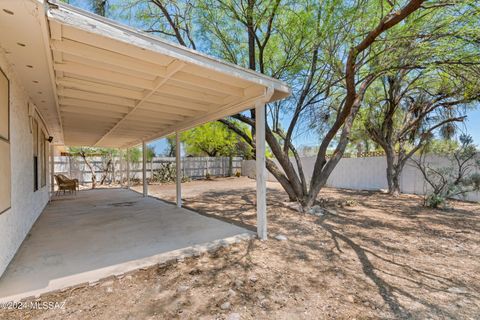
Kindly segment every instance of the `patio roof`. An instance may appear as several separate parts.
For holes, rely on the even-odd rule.
[[[157,38],[124,26],[109,20],[52,0],[45,3],[41,0],[22,0],[2,3],[3,14],[0,20],[0,27],[7,32],[2,37],[2,47],[44,118],[56,144],[92,146],[128,147],[252,108],[256,102],[270,102],[290,96],[290,88],[283,82]]]

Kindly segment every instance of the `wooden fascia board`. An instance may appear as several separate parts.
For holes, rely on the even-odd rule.
[[[90,33],[113,39],[141,49],[156,53],[212,70],[234,78],[238,78],[250,82],[282,92],[287,96],[291,94],[290,88],[283,82],[224,61],[219,60],[191,49],[180,46],[146,34],[104,18],[70,6],[53,1],[56,5],[48,10],[48,18],[68,26]]]

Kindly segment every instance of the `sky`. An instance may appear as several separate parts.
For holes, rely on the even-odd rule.
[[[153,147],[156,155],[161,155],[165,154],[165,150],[167,149],[167,140],[164,138],[163,138],[151,142],[147,144],[149,148],[150,147]]]
[[[459,129],[458,134],[465,133],[472,136],[474,142],[480,149],[480,104],[477,104],[476,108],[472,109],[467,112],[467,117],[466,121],[462,124],[458,125]],[[319,139],[317,134],[313,133],[307,131],[307,132],[300,134],[295,137],[295,144],[299,146],[301,145],[310,146],[319,146]]]
[[[475,144],[480,148],[480,106],[476,106],[478,107],[468,112],[467,116],[467,120],[463,124],[459,125],[460,133],[466,133],[472,136]],[[319,139],[317,133],[312,133],[307,131],[307,132],[297,135],[294,142],[298,146],[319,146]],[[167,147],[167,142],[164,138],[152,142],[147,145],[154,147],[156,154],[162,154]]]
[[[475,144],[480,147],[480,104],[477,104],[476,108],[468,111],[467,116],[467,120],[459,126],[461,133],[466,133],[472,136]],[[306,131],[295,135],[293,139],[294,144],[299,148],[301,146],[318,146],[320,142],[318,135],[314,132]],[[156,155],[164,152],[167,147],[167,142],[165,138],[163,138],[149,143],[148,145],[154,147]],[[69,0],[68,2],[72,5],[79,7],[85,10],[91,11],[91,5],[90,7],[91,0]],[[106,2],[113,6],[123,0],[110,0]],[[119,22],[131,25],[135,23],[131,21],[122,21],[121,18]],[[288,123],[289,119],[287,118],[282,121],[284,123]]]
[[[479,107],[478,104],[476,109],[472,111],[469,111],[467,115],[467,121],[465,122],[466,132],[468,134],[469,134],[473,137],[474,143],[478,146],[480,146],[480,105]]]

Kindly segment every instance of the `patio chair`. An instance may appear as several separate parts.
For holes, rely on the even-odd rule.
[[[79,190],[79,183],[78,179],[74,178],[75,179],[71,179],[64,175],[63,174],[59,174],[60,177],[66,181],[74,181],[76,185],[76,190]]]
[[[65,191],[73,192],[76,193],[76,192],[79,187],[78,179],[71,179],[62,174],[59,174],[54,176],[58,187],[57,194],[57,196],[61,190],[65,195]]]

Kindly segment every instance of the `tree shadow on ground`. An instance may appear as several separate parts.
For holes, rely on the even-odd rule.
[[[329,233],[339,254],[343,253],[339,241],[341,241],[350,247],[355,253],[361,264],[363,273],[374,283],[378,290],[378,292],[393,314],[398,318],[407,319],[416,317],[402,305],[396,295],[401,295],[426,307],[433,313],[454,319],[456,316],[440,306],[429,302],[426,300],[389,283],[380,277],[377,273],[382,273],[394,278],[401,278],[409,282],[413,282],[422,287],[431,291],[442,291],[449,292],[445,289],[453,285],[462,286],[466,286],[465,283],[457,281],[429,272],[403,264],[385,258],[371,250],[362,247],[349,237],[337,230],[334,225],[327,222],[331,218],[339,218],[331,215],[325,215],[317,219],[316,223]],[[404,277],[398,273],[393,273],[380,269],[376,268],[367,255],[371,255],[382,260],[388,264],[397,266],[414,272],[423,277],[437,282],[443,285],[442,287],[433,287],[428,285],[421,280],[417,281],[411,277]]]
[[[173,317],[177,315],[179,310],[183,307],[181,302],[184,298],[183,294],[177,290],[180,285],[191,280],[191,276],[202,274],[202,283],[197,283],[193,282],[188,290],[203,286],[216,286],[220,283],[225,283],[224,276],[228,270],[235,266],[238,278],[244,282],[248,282],[248,273],[251,268],[251,253],[256,247],[255,241],[249,240],[244,250],[232,255],[227,254],[228,249],[225,248],[217,250],[209,256],[212,260],[213,266],[204,267],[195,259],[190,259],[185,262],[191,269],[188,275],[182,272],[178,273],[172,273],[176,275],[167,279],[162,279],[162,275],[167,275],[175,268],[179,268],[178,264],[174,264],[163,266],[158,266],[155,271],[157,278],[159,278],[163,284],[163,290],[175,290],[174,294],[167,295],[161,300],[155,300],[150,303],[145,312],[147,316],[169,313]],[[207,317],[211,315],[209,308],[195,310],[195,318],[200,317]],[[241,294],[245,296],[247,301],[253,299],[246,290],[238,287],[235,289]],[[209,300],[208,306],[213,306],[217,304],[219,297],[204,297]],[[176,308],[173,306],[181,306]]]
[[[267,198],[268,208],[269,231],[272,236],[280,232],[288,235],[289,241],[274,252],[283,258],[286,263],[296,263],[300,260],[314,264],[318,271],[326,274],[332,271],[345,276],[351,281],[373,282],[385,305],[396,318],[417,318],[431,314],[441,317],[457,318],[457,314],[440,300],[438,302],[433,298],[439,292],[446,292],[450,298],[478,300],[477,296],[468,292],[455,293],[447,290],[453,287],[467,288],[471,292],[476,292],[476,283],[469,283],[440,271],[449,267],[440,260],[436,266],[428,267],[428,260],[408,262],[411,253],[406,235],[411,238],[419,237],[426,241],[439,238],[447,239],[456,231],[478,233],[478,224],[474,214],[464,209],[447,212],[431,213],[417,204],[418,197],[404,197],[393,199],[375,192],[358,192],[349,190],[331,191],[335,198],[355,198],[366,213],[359,213],[356,207],[334,207],[335,214],[327,214],[319,218],[299,213],[285,207],[283,203],[288,198],[277,189],[269,189]],[[238,221],[254,227],[256,223],[255,202],[255,189],[246,189],[239,191],[232,188],[231,190],[209,191],[199,196],[187,199],[187,203],[195,210],[218,216],[231,221]],[[348,252],[352,252],[361,266],[343,263],[350,257]],[[426,311],[416,311],[407,300],[424,307]],[[312,228],[308,221],[316,221],[317,228]],[[446,225],[454,231],[439,230]],[[370,215],[369,211],[377,211],[380,215]],[[322,238],[321,230],[329,235]],[[330,239],[331,248],[325,239]],[[391,255],[400,257],[394,260]],[[363,276],[358,277],[360,269]],[[318,263],[319,257],[324,263]]]

